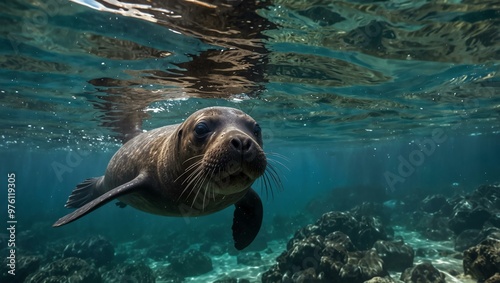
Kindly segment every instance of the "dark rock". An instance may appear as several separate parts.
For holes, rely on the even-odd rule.
[[[313,268],[306,268],[308,269],[297,271],[299,272],[294,273],[291,279],[292,279],[294,283],[321,283],[326,282],[322,280],[321,275],[316,274],[316,270]]]
[[[357,218],[364,216],[367,217],[371,217],[376,216],[381,222],[385,224],[389,223],[390,219],[390,214],[384,206],[385,205],[381,203],[369,202],[363,202],[362,204],[358,205],[350,210],[351,213]]]
[[[301,267],[305,268],[309,266],[307,265],[317,266],[319,262],[321,256],[321,252],[325,247],[324,242],[324,238],[320,236],[311,236],[301,241],[297,242],[296,241],[293,245],[287,252],[286,257],[287,266]]]
[[[315,224],[319,227],[318,234],[321,235],[325,235],[335,231],[341,231],[348,234],[357,229],[357,222],[353,215],[349,212],[331,211],[333,212],[328,212],[322,215]]]
[[[468,229],[470,230],[465,230],[460,233],[455,239],[455,243],[454,247],[455,251],[463,252],[464,251],[471,247],[476,245],[480,243],[484,238],[481,232],[481,230],[473,229]]]
[[[473,209],[463,208],[455,209],[455,211],[449,222],[449,228],[457,235],[461,233],[462,231],[472,229],[477,229],[481,230],[484,224],[491,216],[490,212],[483,207],[477,207]],[[468,207],[468,205],[462,204],[464,207]]]
[[[498,228],[491,228],[493,229],[488,229],[486,230],[487,236],[489,238],[500,240],[500,229]],[[486,231],[485,230],[483,230],[482,233]]]
[[[365,283],[396,283],[397,281],[393,279],[393,278],[389,276],[384,276],[386,277],[374,277],[371,279],[364,282]]]
[[[492,213],[491,217],[489,219],[486,223],[488,225],[493,227],[500,228],[500,212],[495,212],[497,213]]]
[[[199,251],[195,250],[190,250],[182,254],[172,257],[170,261],[172,268],[181,275],[186,277],[197,276],[209,272],[213,270],[212,262],[210,258],[205,254]]]
[[[260,253],[241,253],[237,255],[237,263],[249,266],[258,266],[262,265],[262,261]]]
[[[500,283],[500,273],[496,273],[496,274],[484,281],[484,283]]]
[[[424,236],[429,239],[434,241],[438,241],[449,240],[451,234],[449,229],[446,229],[446,226],[441,226],[444,228],[440,229],[433,229],[431,228],[427,229],[421,233]],[[442,219],[445,221],[447,220]]]
[[[18,255],[16,259],[14,275],[7,273],[11,269],[8,267],[9,259],[5,258],[2,265],[2,274],[0,274],[0,282],[20,283],[24,281],[29,275],[35,272],[39,268],[41,259],[39,256],[26,256]]]
[[[380,221],[377,217],[361,216],[363,217],[358,218],[358,229],[357,234],[353,235],[349,235],[353,240],[358,249],[363,250],[371,248],[377,240],[387,240],[387,235],[385,231],[384,227]]]
[[[63,252],[63,258],[75,257],[87,260],[93,261],[97,266],[101,266],[113,260],[114,254],[114,248],[112,244],[102,236],[93,236],[83,241],[75,242],[68,244],[65,248]]]
[[[411,268],[406,269],[401,275],[400,280],[406,283],[424,283],[422,282],[431,283],[446,283],[445,275],[437,269],[430,263],[423,263],[415,266]]]
[[[383,277],[389,275],[386,269],[383,261],[377,254],[374,250],[367,250],[369,251],[352,252],[348,253],[348,259],[347,263],[341,268],[339,276],[340,276],[342,282],[350,282],[354,283],[359,282],[363,282],[370,279],[374,277]]]
[[[347,264],[348,260],[348,252],[341,250],[334,249],[330,249],[326,248],[323,253],[320,259],[320,264],[318,269],[325,273],[325,278],[333,282],[337,282],[340,281],[340,273],[342,268]]]
[[[374,250],[348,252],[343,249],[337,249],[332,241],[325,241],[323,237],[319,236],[311,236],[301,241],[295,242],[291,248],[278,257],[278,264],[262,275],[263,282],[279,282],[285,278],[289,277],[290,282],[339,282],[352,283],[363,282],[377,276],[383,277],[388,275],[382,260]],[[333,239],[336,237],[329,237]]]
[[[444,240],[448,240],[453,233],[448,228],[449,217],[443,217],[437,214],[431,214],[420,211],[416,211],[411,216],[411,226],[421,234],[427,238],[431,240],[439,241]]]
[[[307,225],[304,231],[306,235],[316,235],[325,236],[331,233],[336,231],[340,231],[348,235],[355,234],[357,231],[358,225],[357,221],[350,213],[334,211],[323,214],[314,225]],[[298,231],[304,230],[303,228]]]
[[[496,210],[500,209],[500,184],[496,184],[492,185],[482,185],[477,188],[471,195],[471,199],[476,200],[480,206],[484,207],[488,210]]]
[[[278,266],[278,264],[274,265],[267,271],[262,274],[262,283],[280,283],[282,282],[283,274]]]
[[[295,241],[299,241],[312,235],[325,236],[333,232],[339,231],[347,235],[358,249],[370,249],[376,240],[387,240],[387,235],[381,221],[376,217],[371,217],[362,215],[357,217],[348,212],[338,212],[334,211],[323,214],[320,219],[318,219],[314,225],[308,225],[295,233],[294,238],[289,241],[286,248],[289,250]]]
[[[144,283],[152,283],[156,282],[155,277],[151,268],[142,263],[137,263],[133,264],[124,264],[117,267],[103,274],[102,278],[104,282],[109,283],[139,282]]]
[[[404,271],[405,269],[413,266],[414,252],[413,248],[407,245],[403,242],[377,241],[374,245],[375,249],[384,262],[388,270],[399,271]]]
[[[439,211],[447,206],[449,207],[449,204],[446,198],[442,195],[430,195],[432,196],[427,196],[423,201],[422,199],[421,204],[420,206],[421,210],[427,213],[435,213]]]
[[[479,245],[470,248],[464,252],[464,261],[463,259],[464,274],[471,276],[479,281],[483,281],[491,277],[500,272],[500,241],[492,238],[488,238],[480,243]]]
[[[382,205],[363,204],[350,212],[329,212],[322,215],[313,225],[309,225],[297,231],[294,236],[287,244],[287,250],[277,258],[277,264],[264,273],[261,281],[265,283],[276,282],[326,282],[353,283],[365,281],[377,276],[383,277],[388,275],[383,261],[374,250],[358,251],[358,249],[370,249],[377,240],[387,240],[385,229],[379,217],[369,216],[370,213],[375,212],[379,207],[382,212]]]
[[[25,282],[28,283],[64,283],[68,282],[75,283],[99,283],[102,281],[99,272],[88,264],[85,260],[78,258],[71,258],[71,257],[56,261],[45,266],[35,273],[29,276]]]
[[[356,248],[349,237],[345,234],[339,231],[337,231],[327,235],[324,240],[325,240],[325,247],[329,248],[333,248],[338,250],[349,251],[354,251],[358,250]]]

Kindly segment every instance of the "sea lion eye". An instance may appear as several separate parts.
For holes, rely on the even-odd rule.
[[[254,127],[254,128],[253,132],[256,137],[259,137],[261,134],[261,128],[259,124],[256,124]]]
[[[201,138],[207,135],[210,131],[209,127],[208,126],[205,122],[201,122],[196,125],[194,130],[197,137]]]

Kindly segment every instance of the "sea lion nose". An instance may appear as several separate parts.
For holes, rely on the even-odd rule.
[[[239,152],[244,155],[246,153],[252,150],[252,147],[253,143],[251,139],[247,137],[241,136],[235,136],[237,137],[233,137],[230,142],[232,147]]]

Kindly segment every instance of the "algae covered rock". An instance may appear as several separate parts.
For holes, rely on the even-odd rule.
[[[113,260],[115,251],[113,245],[107,240],[101,236],[93,236],[85,240],[73,242],[66,246],[63,252],[63,257],[67,258],[71,257],[75,257],[94,262],[97,266],[101,266]]]
[[[372,211],[373,207],[365,205],[350,212],[329,212],[322,215],[315,223],[298,230],[287,245],[287,249],[276,259],[277,263],[262,275],[262,283],[287,282],[320,282],[359,283],[369,280],[374,277],[389,277],[384,262],[372,247],[377,240],[386,240],[388,236],[380,218],[368,215],[367,211]]]
[[[35,272],[39,268],[41,260],[41,256],[26,256],[20,255],[22,256],[18,256],[15,266],[15,271],[14,275],[7,273],[7,272],[12,269],[8,268],[9,261],[6,257],[3,262],[2,274],[0,274],[0,282],[20,283],[24,281],[29,275]]]
[[[479,245],[470,248],[464,252],[464,256],[463,263],[464,273],[471,276],[479,281],[483,281],[495,275],[495,273],[500,273],[500,240],[489,238],[480,243]]]
[[[388,270],[403,271],[407,268],[412,267],[415,253],[412,247],[408,246],[403,242],[395,242],[378,240],[374,245],[374,247],[378,254],[383,260]]]
[[[430,263],[423,263],[407,269],[401,274],[400,280],[406,283],[424,283],[422,282],[431,283],[446,283],[445,275],[437,269]]]
[[[55,261],[43,267],[38,271],[27,278],[26,283],[64,283],[68,282],[75,283],[98,283],[102,282],[101,276],[98,271],[84,260],[79,258],[71,257]]]
[[[287,282],[328,282],[351,283],[360,283],[375,277],[384,277],[389,275],[385,268],[384,263],[374,250],[358,251],[348,251],[336,245],[331,239],[337,238],[332,235],[325,238],[321,236],[317,235],[294,242],[291,248],[280,255],[277,259],[278,263],[262,275],[262,283]]]
[[[102,278],[104,282],[109,283],[137,282],[146,283],[152,283],[156,282],[155,277],[151,268],[146,265],[142,263],[136,263],[132,264],[122,264],[115,267],[111,270],[103,274]]]

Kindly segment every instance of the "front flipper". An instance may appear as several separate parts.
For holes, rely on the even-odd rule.
[[[245,196],[235,204],[236,209],[234,210],[233,226],[232,225],[234,245],[237,250],[241,250],[248,246],[255,238],[259,231],[262,223],[263,213],[263,206],[260,197],[251,187]]]
[[[109,191],[105,193],[97,198],[90,201],[76,210],[69,214],[61,218],[53,224],[53,227],[58,227],[69,223],[87,214],[109,202],[114,199],[127,194],[140,190],[143,186],[147,184],[147,178],[146,174],[139,174],[136,178]]]

